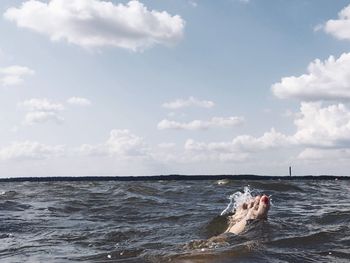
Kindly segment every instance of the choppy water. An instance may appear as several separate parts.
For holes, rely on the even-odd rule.
[[[0,262],[174,262],[350,262],[350,181],[232,181],[221,186],[215,181],[161,181],[157,182],[100,182],[0,183]],[[272,195],[272,204],[268,221],[254,224],[242,235],[232,237],[227,244],[215,248],[185,249],[191,240],[206,239],[222,231],[225,227],[223,217],[218,216],[227,207],[229,195],[248,186],[256,191]]]

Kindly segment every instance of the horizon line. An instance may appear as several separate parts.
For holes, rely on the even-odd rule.
[[[0,182],[41,182],[64,181],[159,181],[163,180],[172,181],[176,180],[180,181],[185,180],[253,180],[350,180],[350,176],[322,175],[295,175],[291,176],[289,175],[277,176],[267,175],[245,174],[228,174],[206,175],[196,175],[174,174],[168,174],[166,175],[132,176],[128,175],[126,176],[104,175],[98,176],[94,175],[80,176],[39,176],[17,177],[6,177],[0,178]]]

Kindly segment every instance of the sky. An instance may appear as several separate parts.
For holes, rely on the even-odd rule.
[[[298,0],[294,1],[274,0],[135,0],[129,1],[75,0],[3,0],[0,4],[0,177],[30,176],[145,175],[174,174],[241,174],[288,175],[288,167],[292,165],[294,175],[320,174],[349,175],[350,155],[350,1],[336,0]]]

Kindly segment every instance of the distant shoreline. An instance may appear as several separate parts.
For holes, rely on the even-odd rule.
[[[295,180],[350,180],[350,176],[317,175],[295,176],[276,176],[254,175],[247,174],[233,175],[181,175],[174,174],[170,175],[164,175],[142,176],[63,176],[41,177],[16,177],[0,178],[0,182],[45,182],[68,181],[76,182],[85,181],[158,181],[162,180],[167,181],[179,181],[192,180],[190,181],[199,180],[266,180],[288,180],[286,181]]]

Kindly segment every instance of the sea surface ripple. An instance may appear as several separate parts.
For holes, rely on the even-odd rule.
[[[350,181],[243,181],[231,181],[221,184],[212,180],[205,181],[161,181],[121,182],[115,181],[93,182],[42,182],[0,183],[0,262],[271,262],[350,262]],[[229,195],[237,191],[242,191],[247,185],[255,192],[271,195],[272,203],[268,221],[251,226],[243,235],[233,237],[225,245],[212,248],[197,248],[189,249],[187,245],[194,240],[203,240],[219,233],[224,229],[224,218],[219,215],[227,207]]]

